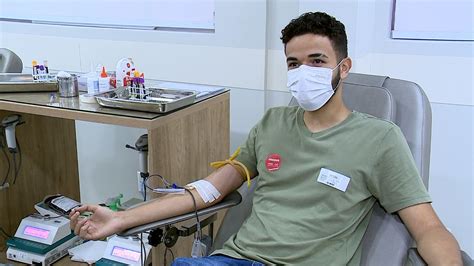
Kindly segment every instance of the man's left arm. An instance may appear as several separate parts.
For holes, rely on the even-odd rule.
[[[456,240],[453,236],[444,226],[433,209],[430,203],[423,203],[404,208],[398,211],[399,215],[415,240],[417,245],[418,252],[427,263],[429,265],[463,265],[461,258],[460,249]]]

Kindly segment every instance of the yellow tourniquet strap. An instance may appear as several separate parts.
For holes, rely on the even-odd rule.
[[[243,179],[247,181],[248,188],[249,186],[250,188],[250,174],[246,166],[242,163],[234,159],[239,155],[240,151],[240,146],[232,155],[230,158],[223,161],[219,161],[213,162],[209,165],[212,165],[210,166],[216,169],[220,168],[225,165],[230,164],[239,172],[242,177],[247,177]],[[241,166],[239,167],[236,166]]]

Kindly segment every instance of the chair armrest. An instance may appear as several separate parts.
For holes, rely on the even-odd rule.
[[[408,256],[406,265],[417,266],[425,266],[427,265],[425,261],[421,258],[421,256],[418,252],[416,248],[410,248],[408,251]]]
[[[407,265],[419,266],[423,266],[427,265],[421,257],[418,252],[416,248],[410,248],[408,252],[408,258]],[[461,250],[461,255],[464,266],[474,266],[473,260],[472,260],[468,254]]]
[[[130,228],[118,234],[125,237],[135,235],[158,228],[177,223],[191,219],[195,219],[195,212],[191,212],[184,214],[169,218]],[[232,207],[239,204],[242,200],[241,195],[236,191],[234,191],[221,200],[220,202],[207,208],[202,209],[198,211],[198,216],[206,215],[210,214],[215,213],[220,210]]]
[[[468,254],[461,250],[461,254],[464,266],[474,266],[474,263],[472,259]]]

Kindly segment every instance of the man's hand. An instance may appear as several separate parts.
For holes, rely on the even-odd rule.
[[[85,205],[74,209],[70,212],[70,226],[74,233],[84,239],[90,239],[97,240],[116,233],[121,231],[121,222],[119,217],[119,213],[114,212],[107,208],[95,205]],[[81,217],[81,213],[85,212],[89,212],[93,214],[88,217]]]
[[[428,265],[462,265],[459,246],[455,238],[446,229],[437,216],[430,203],[424,203],[405,208],[397,212],[398,213],[416,242],[418,251]]]

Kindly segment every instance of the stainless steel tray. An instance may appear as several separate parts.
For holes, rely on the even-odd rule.
[[[128,88],[118,88],[118,89],[102,93],[96,96],[97,101],[101,106],[124,109],[158,113],[165,113],[194,103],[196,96],[196,91],[176,90],[164,88],[147,88],[145,93],[146,97],[140,97],[138,93]]]
[[[58,91],[58,87],[57,82],[47,81],[49,82],[42,82],[34,81],[32,75],[28,74],[10,73],[0,73],[0,92],[45,92]]]

